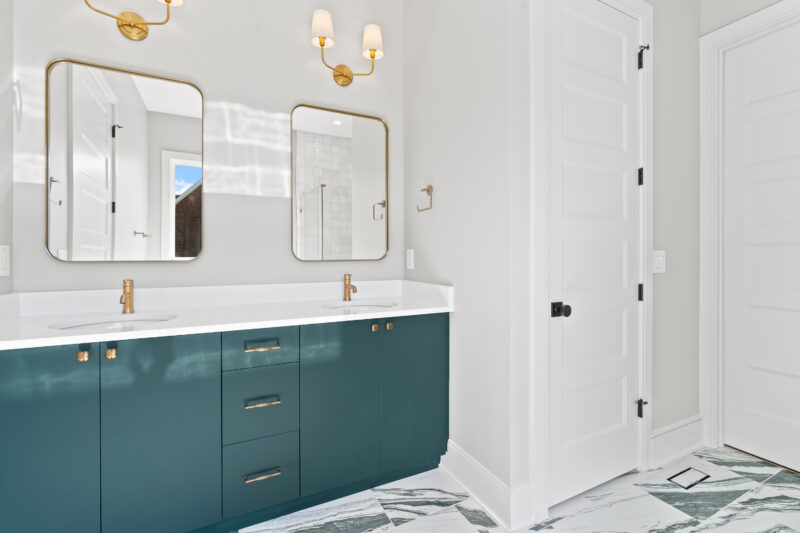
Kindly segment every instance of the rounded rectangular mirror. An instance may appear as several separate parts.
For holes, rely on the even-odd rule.
[[[303,261],[381,260],[386,256],[388,249],[388,126],[379,118],[305,105],[299,105],[292,112],[292,206],[293,250],[296,257]]]
[[[198,88],[189,83],[70,60],[58,60],[48,64],[46,111],[47,137],[47,249],[53,257],[65,261],[180,261],[194,259],[202,249],[203,173],[203,97]]]

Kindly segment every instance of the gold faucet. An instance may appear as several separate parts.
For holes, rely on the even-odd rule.
[[[123,314],[134,314],[134,284],[133,280],[123,280],[123,293],[120,299],[120,303],[123,304]]]
[[[357,293],[357,287],[351,283],[351,278],[352,278],[351,274],[345,274],[344,279],[344,301],[348,302],[351,301],[351,293]]]

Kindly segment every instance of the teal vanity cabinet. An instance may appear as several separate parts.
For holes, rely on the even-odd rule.
[[[300,416],[301,493],[305,497],[374,477],[380,473],[380,327],[378,319],[303,326],[301,327],[300,378],[301,395]]]
[[[438,458],[445,453],[448,434],[449,367],[448,362],[448,314],[411,316],[382,321],[380,354],[381,472],[389,472],[412,468]]]
[[[221,520],[221,418],[220,409],[221,387],[220,333],[100,343],[102,494],[102,528],[105,533],[174,533],[192,530]]]
[[[40,533],[70,532],[95,533],[100,532],[100,489],[99,360],[97,344],[0,351],[0,473],[0,530],[12,532],[28,531]]]

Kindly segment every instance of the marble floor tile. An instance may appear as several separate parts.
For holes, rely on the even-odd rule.
[[[466,492],[441,470],[437,469],[373,489],[372,492],[394,525],[401,525],[421,517],[428,516],[467,500],[469,496]]]
[[[714,449],[704,449],[694,454],[696,456],[718,466],[726,468],[740,475],[761,483],[781,470],[781,468],[762,460],[734,449],[727,447]]]
[[[757,482],[694,456],[690,456],[658,471],[636,484],[653,496],[669,504],[690,516],[700,521],[707,519],[732,502],[759,485]],[[669,481],[668,478],[690,467],[694,468],[711,476],[701,483],[687,490]]]
[[[689,531],[691,527],[699,523],[693,518],[636,486],[631,486],[597,499],[593,504],[573,515],[564,517],[540,530],[547,531],[578,533],[614,532],[627,533],[670,533],[682,531]]]
[[[800,532],[800,484],[798,484],[797,475],[786,472],[787,476],[777,475],[770,479],[778,478],[774,484],[766,483],[749,492],[702,523],[695,531],[699,532],[711,531],[723,533],[760,532]]]
[[[476,500],[470,498],[456,505],[456,508],[479,533],[505,533],[505,529],[497,524]]]
[[[240,530],[240,533],[357,533],[384,532],[392,528],[392,524],[382,507],[370,491],[360,493],[304,510]]]
[[[453,506],[428,516],[423,517],[404,524],[391,530],[394,533],[475,533],[478,531],[475,526],[468,521],[460,511]]]

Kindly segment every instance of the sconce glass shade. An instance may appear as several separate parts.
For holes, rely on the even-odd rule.
[[[334,46],[334,35],[332,17],[331,13],[329,11],[322,9],[314,10],[312,21],[311,36],[311,44],[319,49],[320,47],[319,37],[325,37],[325,48],[330,48]]]
[[[179,7],[183,5],[184,1],[185,0],[172,0],[171,4],[170,2],[170,7]],[[166,4],[166,0],[157,0],[158,2],[162,4]]]
[[[379,60],[384,56],[383,47],[382,31],[380,26],[375,24],[370,24],[364,27],[363,40],[363,56],[367,59],[371,59],[371,50],[375,50],[375,60]]]

